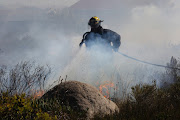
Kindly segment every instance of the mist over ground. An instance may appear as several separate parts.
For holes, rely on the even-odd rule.
[[[93,16],[97,16],[105,22],[101,23],[103,27],[115,31],[121,35],[121,45],[119,51],[120,51],[130,56],[153,63],[165,65],[170,61],[171,55],[179,59],[180,51],[180,22],[180,17],[179,13],[180,9],[180,2],[177,0],[153,0],[149,1],[145,0],[131,0],[127,1],[119,0],[113,0],[110,4],[108,0],[100,0],[95,2],[84,0],[71,0],[71,2],[63,1],[56,1],[50,2],[50,0],[34,2],[30,4],[26,1],[16,0],[16,2],[12,2],[3,0],[0,5],[0,13],[0,65],[13,65],[21,61],[28,60],[34,60],[41,64],[48,64],[52,67],[53,77],[49,81],[50,84],[60,76],[65,77],[66,74],[69,80],[76,80],[93,84],[93,85],[100,84],[97,82],[109,81],[111,80],[121,82],[125,86],[129,84],[134,85],[140,82],[149,83],[155,79],[159,84],[160,80],[160,76],[156,73],[161,73],[165,71],[165,69],[147,65],[131,60],[122,56],[117,53],[107,54],[102,54],[97,50],[87,51],[84,45],[81,50],[79,48],[79,44],[82,38],[83,33],[90,30],[87,24],[89,19]],[[91,3],[96,3],[95,5]]]

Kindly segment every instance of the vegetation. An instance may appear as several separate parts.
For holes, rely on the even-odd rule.
[[[110,116],[108,117],[114,120],[115,119],[121,119],[140,120],[148,119],[167,120],[179,120],[180,118],[180,82],[171,84],[168,88],[158,88],[156,84],[155,83],[151,85],[137,85],[133,87],[132,88],[132,93],[127,100],[124,101],[118,100],[116,102],[120,109],[120,113],[113,116]],[[180,81],[180,78],[178,78],[179,80]]]
[[[29,96],[32,88],[44,89],[44,83],[50,73],[50,70],[47,66],[47,68],[39,66],[32,66],[32,63],[28,62],[22,62],[14,67],[10,72],[6,72],[6,67],[1,67],[0,74],[0,87],[1,91],[0,96],[0,119],[7,120],[24,119],[28,120],[32,119],[53,120],[57,119],[60,120],[70,120],[83,119],[83,113],[78,113],[74,111],[68,106],[63,105],[63,103],[54,98],[49,100],[39,99],[35,99]],[[100,118],[97,114],[94,119],[111,120],[142,120],[146,119],[151,120],[180,120],[180,73],[177,69],[173,69],[167,68],[162,78],[166,82],[164,82],[158,87],[155,80],[152,84],[140,84],[136,85],[131,88],[131,92],[126,99],[113,98],[113,101],[117,104],[120,109],[120,112],[110,116],[105,116]],[[174,57],[172,57],[170,63],[166,64],[171,67],[178,68],[180,64]]]
[[[54,120],[58,118],[56,117],[49,117],[51,116],[47,113],[42,111],[42,110],[36,102],[32,100],[32,98],[25,97],[25,94],[17,95],[10,96],[9,92],[2,92],[0,96],[0,119],[5,120],[43,120]]]
[[[62,120],[79,119],[83,117],[85,113],[81,112],[79,113],[75,111],[74,111],[68,106],[66,106],[55,98],[49,99],[50,100],[39,99],[35,99],[39,96],[35,95],[38,94],[37,90],[41,91],[44,90],[45,83],[47,79],[51,72],[51,70],[48,65],[47,67],[36,65],[35,62],[29,62],[25,61],[18,64],[9,70],[6,66],[1,66],[0,69],[0,120],[31,120],[33,119],[38,120],[42,119],[43,120],[57,120],[55,119]],[[59,79],[59,80],[53,83],[53,84],[57,82],[59,83],[63,81],[63,79]],[[50,88],[53,85],[49,85]]]
[[[40,89],[40,90],[44,89],[45,83],[49,74],[51,73],[51,70],[49,66],[46,67],[38,65],[37,66],[35,62],[24,61],[26,62],[23,62],[19,63],[12,68],[10,69],[6,67],[8,66],[1,66],[0,69],[0,91],[8,91],[8,93],[12,95],[17,94],[21,94],[26,93],[27,95],[31,95],[33,91],[37,90],[35,89]]]
[[[142,120],[146,119],[151,120],[179,120],[180,118],[180,72],[176,69],[171,69],[167,68],[165,73],[163,76],[164,81],[160,86],[160,87],[156,85],[156,84],[155,80],[152,85],[146,84],[140,84],[135,86],[130,89],[132,89],[132,93],[123,101],[117,98],[114,99],[116,103],[120,109],[119,113],[112,116],[106,116],[103,118],[99,118],[97,115],[95,119],[114,120]],[[167,64],[169,67],[178,68],[180,64],[174,57],[172,57],[170,63]]]

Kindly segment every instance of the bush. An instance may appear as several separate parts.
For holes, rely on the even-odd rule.
[[[43,120],[50,120],[57,119],[55,115],[55,117],[50,117],[48,113],[44,112],[42,112],[41,108],[37,107],[40,105],[36,104],[36,102],[32,101],[32,98],[29,98],[25,97],[25,94],[17,95],[10,96],[8,92],[3,92],[0,97],[0,115],[1,119],[6,120]]]
[[[39,99],[36,101],[39,106],[42,110],[42,111],[47,112],[52,115],[54,116],[55,115],[57,116],[58,120],[72,120],[81,119],[85,118],[85,113],[83,111],[79,112],[80,111],[74,111],[71,107],[66,105],[57,98],[52,98],[46,99],[40,98],[42,99]]]

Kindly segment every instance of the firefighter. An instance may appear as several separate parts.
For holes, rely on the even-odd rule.
[[[79,43],[80,48],[84,42],[87,48],[91,48],[93,46],[97,45],[104,46],[101,49],[111,50],[112,52],[112,48],[115,52],[117,52],[119,48],[121,43],[121,39],[120,35],[113,31],[108,29],[103,29],[102,25],[101,27],[101,22],[104,22],[99,19],[99,18],[95,16],[96,17],[92,17],[89,21],[88,24],[91,28],[91,31],[90,32],[86,32],[83,36],[83,38],[80,44]]]

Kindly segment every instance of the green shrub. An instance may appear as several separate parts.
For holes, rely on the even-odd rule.
[[[25,94],[17,95],[10,96],[8,92],[2,92],[2,94],[0,96],[0,118],[4,120],[41,120],[51,120],[56,119],[56,115],[55,117],[50,117],[48,113],[42,111],[38,106],[39,105],[35,103],[37,102],[32,101],[32,98],[29,98],[25,97]]]
[[[59,120],[72,120],[81,119],[85,118],[85,113],[83,111],[79,112],[74,110],[69,106],[68,106],[61,102],[58,98],[54,98],[46,99],[41,98],[41,99],[36,100],[36,102],[40,108],[41,108],[43,112],[50,112],[48,113],[52,115],[52,116],[56,115],[58,119]]]
[[[118,105],[120,109],[120,114],[114,115],[113,119],[116,116],[118,116],[118,119],[132,119],[139,120],[150,119],[155,120],[153,119],[162,120],[179,120],[180,118],[180,82],[176,82],[178,83],[171,84],[170,87],[166,88],[158,88],[155,83],[151,85],[137,85],[133,87],[132,88],[132,95],[125,101],[117,101],[117,105]]]

